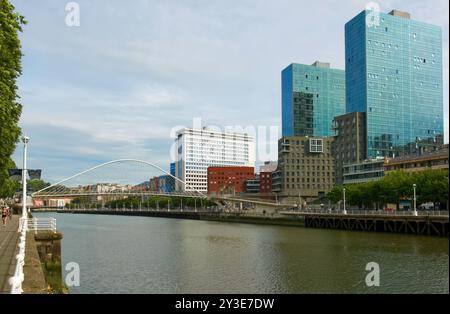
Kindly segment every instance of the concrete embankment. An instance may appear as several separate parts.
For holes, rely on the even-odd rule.
[[[63,282],[62,276],[61,253],[61,245],[62,233],[50,231],[41,231],[35,232],[31,230],[27,232],[25,261],[23,270],[24,274],[23,290],[25,294],[54,294],[69,293]]]

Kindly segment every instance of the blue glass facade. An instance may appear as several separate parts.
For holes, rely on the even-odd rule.
[[[412,20],[407,17],[381,13],[375,23],[366,23],[366,19],[373,15],[374,11],[363,11],[345,25],[346,85],[346,112],[366,112],[367,126],[367,158],[411,153],[419,147],[434,146],[443,142],[443,95],[442,72],[442,33],[440,27]]]
[[[175,163],[170,163],[170,173],[172,176],[176,176],[176,167]]]
[[[312,65],[294,64],[290,65],[282,71],[282,136],[303,136],[307,135],[322,136],[332,136],[332,121],[334,117],[345,113],[345,72],[342,70],[330,68],[328,63],[322,63],[316,62]]]
[[[169,193],[174,191],[175,189],[175,179],[169,175],[163,175],[158,177],[158,191],[162,193]]]

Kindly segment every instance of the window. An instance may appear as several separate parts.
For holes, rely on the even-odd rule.
[[[314,153],[322,153],[323,151],[323,140],[321,139],[310,139],[310,148],[309,152]]]

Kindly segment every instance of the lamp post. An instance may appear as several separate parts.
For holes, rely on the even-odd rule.
[[[27,145],[30,139],[27,135],[22,137],[22,141],[24,144],[23,155],[23,159],[22,180],[22,211],[21,224],[20,222],[21,228],[23,228],[27,225],[25,223],[27,219]]]
[[[343,188],[343,214],[346,215],[347,215],[346,206],[345,192],[346,190],[347,189]]]
[[[414,216],[418,216],[416,205],[416,184],[413,184],[414,197],[413,198],[413,214]]]

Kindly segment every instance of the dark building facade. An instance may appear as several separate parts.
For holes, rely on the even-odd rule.
[[[284,137],[279,140],[279,152],[278,167],[276,171],[272,173],[272,190],[278,195],[281,200],[297,201],[300,203],[323,197],[331,190],[334,184],[334,159],[332,155],[332,149],[333,137],[313,137],[292,136],[288,137]]]
[[[366,123],[365,118],[366,114],[363,112],[354,112],[335,117],[333,121],[333,128],[335,132],[335,137],[332,148],[335,164],[335,182],[340,185],[343,184],[343,169],[345,165],[354,164],[359,163],[366,159]]]

